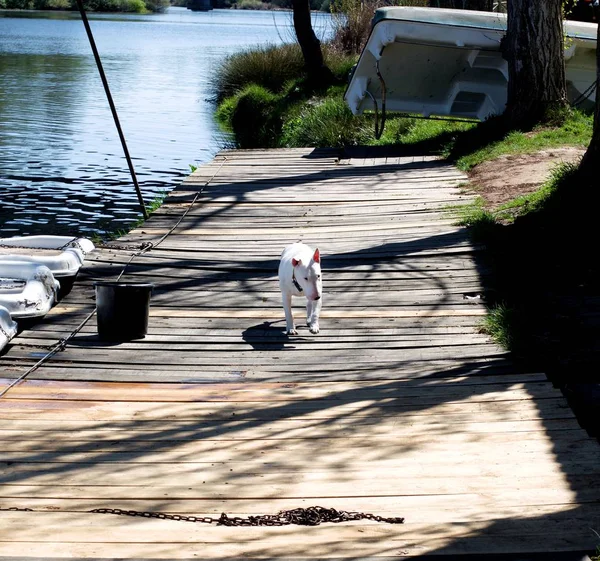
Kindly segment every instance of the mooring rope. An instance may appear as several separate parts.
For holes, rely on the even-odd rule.
[[[135,258],[147,252],[156,247],[166,239],[179,225],[191,210],[201,195],[218,174],[228,159],[225,155],[220,165],[213,175],[209,178],[196,194],[174,226],[172,227],[155,243],[148,242],[144,244],[134,252],[117,277],[116,282],[120,280],[127,268]],[[49,359],[59,352],[65,349],[69,341],[76,336],[92,317],[96,314],[97,309],[96,306],[75,329],[67,336],[61,339],[39,360],[33,365],[23,374],[12,382],[0,392],[0,398],[4,397],[8,391],[24,380],[27,376],[36,370]]]

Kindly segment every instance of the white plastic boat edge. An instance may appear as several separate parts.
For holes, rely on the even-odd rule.
[[[57,278],[75,276],[83,264],[84,260],[84,254],[77,248],[73,247],[69,247],[57,255],[52,256],[44,255],[37,255],[33,254],[29,255],[17,254],[0,254],[0,276],[2,276],[2,272],[4,268],[4,264],[8,262],[19,262],[36,264],[45,266],[50,269],[53,275]]]
[[[4,307],[10,314],[12,318],[28,318],[45,316],[57,300],[60,285],[48,267],[39,264],[20,261],[5,261],[0,263],[0,279],[25,280],[25,285],[21,291],[10,290],[6,291],[0,290],[0,306]]]
[[[16,335],[17,331],[17,324],[12,318],[8,309],[7,310],[4,306],[0,306],[0,351],[4,348],[9,341]]]
[[[47,235],[34,235],[30,236],[18,236],[7,238],[0,238],[0,246],[8,246],[24,248],[57,249],[66,249],[70,247],[78,248],[84,255],[93,251],[95,247],[92,241],[86,238],[69,236]]]

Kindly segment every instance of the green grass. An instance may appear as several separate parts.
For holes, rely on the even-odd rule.
[[[498,344],[508,350],[512,350],[515,325],[517,312],[512,308],[503,303],[492,307],[488,310],[488,314],[482,321],[480,325],[480,332],[487,334]]]
[[[281,107],[282,96],[273,93],[266,88],[256,84],[250,84],[235,96],[237,102],[232,105],[228,120],[229,125],[236,134],[236,139],[240,148],[269,148],[278,146],[282,126]]]
[[[539,127],[529,132],[512,131],[504,135],[499,139],[488,141],[484,138],[479,139],[480,146],[468,147],[466,153],[454,153],[451,146],[445,147],[448,156],[454,157],[457,167],[462,170],[467,171],[483,161],[494,159],[502,155],[529,153],[544,149],[554,148],[564,146],[575,146],[583,148],[587,147],[591,138],[593,126],[593,116],[577,111],[572,111],[563,124],[557,127]]]
[[[354,117],[348,107],[341,98],[327,98],[313,103],[309,105],[305,104],[295,112],[295,116],[286,120],[282,132],[281,144],[288,147],[314,146],[323,147],[341,147],[363,143],[369,139],[371,132],[364,119]]]
[[[494,213],[495,218],[505,223],[510,223],[520,216],[524,216],[529,213],[542,212],[546,206],[553,204],[552,199],[559,196],[559,188],[561,184],[568,182],[577,173],[578,165],[573,163],[559,163],[550,173],[550,177],[542,186],[539,190],[529,194],[519,196],[512,200],[499,206]]]
[[[486,241],[491,230],[497,226],[496,217],[494,213],[484,208],[484,201],[481,197],[477,197],[472,203],[468,204],[449,207],[447,209],[456,219],[455,225],[464,226],[470,229],[473,241],[477,243]]]
[[[216,100],[220,102],[229,97],[234,96],[251,84],[256,84],[275,93],[280,92],[289,81],[299,79],[303,74],[304,63],[300,47],[296,44],[289,44],[280,46],[268,46],[258,47],[226,57],[215,73],[211,81],[211,87]]]

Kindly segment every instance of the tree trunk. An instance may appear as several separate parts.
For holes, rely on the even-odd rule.
[[[312,27],[310,8],[309,0],[292,0],[294,28],[298,42],[302,51],[306,69],[310,81],[318,84],[328,80],[331,74],[328,68],[325,66],[320,42],[316,36]]]
[[[508,61],[508,72],[509,76],[507,104],[505,116],[509,125],[518,128],[527,128],[539,122],[547,121],[552,115],[567,107],[562,20],[562,0],[510,0],[508,4],[508,14],[507,33],[503,43],[504,58]]]
[[[582,160],[580,167],[580,171],[591,179],[598,181],[598,174],[600,174],[600,24],[598,30],[596,52],[597,73],[596,84],[596,97],[594,121],[592,138],[587,150]]]

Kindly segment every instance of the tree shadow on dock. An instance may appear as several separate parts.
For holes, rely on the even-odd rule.
[[[28,507],[24,486],[36,486],[31,505],[87,512],[90,508],[138,508],[140,503],[153,510],[190,513],[271,514],[281,509],[305,506],[315,497],[328,502],[325,506],[407,518],[390,540],[387,528],[323,543],[316,556],[338,558],[381,557],[419,556],[424,549],[432,555],[519,554],[554,551],[591,552],[597,540],[592,530],[600,527],[597,444],[580,429],[562,395],[548,384],[545,374],[524,373],[500,349],[490,354],[476,350],[458,357],[434,358],[435,339],[421,342],[412,358],[399,342],[385,361],[368,356],[354,366],[347,359],[347,349],[331,347],[320,364],[313,360],[297,373],[298,363],[286,364],[282,340],[276,339],[278,367],[228,384],[185,384],[203,373],[182,372],[180,393],[144,394],[73,396],[65,392],[45,401],[9,393],[9,419],[32,419],[26,439],[19,438],[0,474],[0,480],[13,495],[10,503]],[[370,247],[324,252],[324,270],[332,282],[332,294],[340,295],[351,285],[359,300],[381,273],[403,271],[402,282],[425,281],[437,295],[419,307],[433,315],[464,296],[450,291],[440,272],[460,271],[459,259],[475,260],[485,287],[490,266],[479,262],[479,253],[467,243],[467,232],[450,232],[422,235],[419,240],[379,240]],[[247,296],[276,284],[277,257],[261,255],[237,260],[186,257],[171,248],[167,266],[159,256],[128,265],[127,275],[158,279],[157,305],[167,308],[166,296],[200,288],[219,290],[227,283],[236,282]],[[311,529],[300,528],[286,538],[285,549],[232,533],[227,540],[250,545],[255,558],[307,558]],[[279,324],[247,317],[236,323],[244,348],[251,347],[240,367],[264,350],[256,346],[256,329],[270,336]],[[69,297],[83,303],[93,280],[112,274],[129,256],[97,263]],[[398,166],[358,167],[341,175],[363,178]],[[135,346],[139,366],[154,366],[144,341]],[[257,189],[255,183],[233,184],[239,191],[227,208],[247,199],[243,188]],[[324,338],[297,339],[292,354]],[[415,267],[416,259],[435,261],[440,268]],[[348,318],[330,324],[341,331],[355,320]],[[41,488],[51,491],[50,503],[34,495]],[[343,275],[361,270],[365,284]],[[87,347],[89,333],[71,343]],[[275,301],[259,304],[267,310],[280,307]],[[191,224],[202,224],[210,213],[192,219]],[[48,317],[48,325],[60,326],[60,317]],[[299,186],[313,175],[292,179]]]
[[[5,497],[27,485],[53,490],[54,499],[39,496],[11,499],[9,504],[43,510],[88,511],[93,508],[139,509],[180,513],[274,514],[281,509],[309,506],[311,493],[326,507],[406,517],[406,527],[400,527],[390,536],[384,525],[377,538],[367,535],[353,546],[370,549],[370,554],[395,556],[400,548],[413,556],[424,550],[431,554],[513,553],[548,552],[548,546],[590,553],[595,537],[591,531],[599,522],[595,442],[584,438],[559,394],[551,389],[542,377],[512,375],[509,382],[493,375],[471,376],[449,370],[417,379],[390,380],[314,394],[306,384],[243,385],[197,395],[167,393],[162,402],[144,401],[144,390],[105,402],[69,401],[68,388],[57,399],[38,403],[37,428],[30,427],[16,454],[7,450],[0,482],[6,486]],[[306,539],[290,541],[287,557],[305,558],[312,530],[300,527],[296,532]],[[347,558],[351,545],[321,544],[331,558]],[[276,546],[254,540],[264,557],[282,556]],[[22,397],[8,400],[17,415]],[[473,417],[473,407],[484,415],[480,423]],[[553,469],[552,459],[560,466],[560,474]],[[77,411],[88,410],[85,421]],[[493,424],[505,425],[497,434]]]

